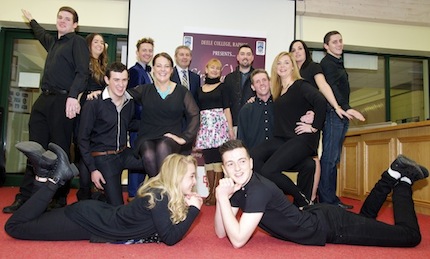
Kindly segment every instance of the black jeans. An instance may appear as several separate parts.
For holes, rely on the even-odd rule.
[[[47,95],[42,93],[34,104],[31,113],[29,123],[29,140],[39,143],[43,148],[47,149],[50,142],[52,142],[60,146],[67,154],[70,159],[70,149],[72,138],[73,124],[73,120],[67,118],[65,114],[65,105],[68,97],[67,94],[55,94]],[[27,167],[20,187],[20,192],[16,197],[25,200],[29,199],[33,192],[33,182],[35,173],[30,163],[27,163]],[[69,192],[70,188],[70,181],[67,181],[67,183],[59,189],[54,197],[56,199],[61,198],[65,199]]]
[[[12,237],[17,239],[32,240],[60,241],[67,240],[89,240],[92,234],[68,218],[65,214],[65,207],[46,212],[47,207],[58,187],[54,184],[48,181],[22,206],[9,218],[5,225],[5,231]]]
[[[392,247],[413,247],[419,244],[421,240],[421,236],[412,198],[412,189],[410,185],[402,181],[398,182],[389,176],[385,171],[381,179],[378,181],[365,201],[359,215],[333,205],[321,204],[319,208],[324,212],[329,227],[332,231],[328,234],[327,243],[358,245]],[[387,224],[376,220],[377,213],[391,190],[393,190],[393,195],[394,225]]]
[[[298,202],[303,199],[299,192],[302,192],[308,200],[311,200],[312,188],[313,188],[315,169],[315,162],[313,158],[315,151],[305,144],[298,138],[293,138],[286,141],[280,138],[274,138],[256,147],[251,150],[251,156],[254,162],[254,168],[255,172],[259,173],[275,183],[283,192],[293,196],[295,204],[299,206],[304,206],[309,204]],[[298,171],[297,182],[297,187],[290,178],[282,173],[284,171]]]
[[[133,152],[130,148],[126,148],[124,151],[118,154],[98,156],[94,157],[95,164],[97,168],[102,174],[106,182],[107,183],[103,185],[105,194],[107,199],[107,202],[113,205],[119,205],[124,204],[122,192],[121,174],[124,169],[144,171],[143,159],[139,159],[134,156]]]

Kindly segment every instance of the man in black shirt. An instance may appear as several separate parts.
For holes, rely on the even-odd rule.
[[[237,55],[238,66],[237,66],[236,70],[227,75],[224,80],[224,84],[228,90],[230,98],[230,108],[233,122],[234,130],[237,131],[238,118],[240,110],[243,106],[251,97],[255,96],[254,92],[251,88],[251,84],[250,75],[254,69],[252,65],[254,58],[253,52],[250,46],[246,44],[239,46],[239,51]]]
[[[123,200],[121,180],[121,174],[124,169],[144,170],[143,160],[136,159],[131,149],[127,147],[127,138],[129,130],[137,131],[139,121],[135,119],[135,113],[134,102],[131,96],[126,92],[128,79],[128,72],[126,66],[119,62],[115,62],[108,66],[105,77],[106,87],[99,98],[87,101],[83,108],[81,118],[78,141],[83,160],[91,173],[91,177],[92,181],[97,188],[104,191],[108,202],[113,205],[120,205],[124,203]]]
[[[28,20],[35,36],[48,52],[43,75],[41,88],[42,92],[34,104],[31,113],[29,123],[29,140],[39,143],[43,148],[47,149],[50,142],[57,144],[70,155],[71,138],[73,127],[73,120],[80,111],[80,107],[77,97],[85,88],[89,72],[89,51],[85,39],[75,33],[78,23],[78,15],[72,7],[61,7],[58,12],[56,25],[57,31],[56,37],[51,34],[38,24],[27,10],[21,10]],[[4,208],[3,213],[12,213],[16,210],[32,195],[34,174],[31,164],[28,164],[20,189],[13,204]],[[52,208],[66,206],[66,197],[70,188],[70,181],[59,189],[53,199]]]
[[[349,120],[346,118],[340,118],[335,111],[338,107],[332,107],[328,105],[325,122],[322,135],[322,141],[323,147],[321,161],[321,176],[318,190],[319,198],[319,202],[337,205],[342,208],[351,210],[353,206],[342,203],[336,195],[337,164],[339,163],[344,138],[349,126]],[[341,108],[354,118],[364,120],[363,115],[349,106],[350,88],[348,79],[348,75],[344,67],[342,56],[343,52],[343,40],[341,34],[336,31],[331,31],[326,34],[324,38],[324,47],[327,53],[325,57],[322,59],[320,64],[327,82],[331,87],[337,101]]]
[[[270,140],[273,136],[274,121],[273,102],[270,90],[270,81],[269,76],[265,70],[257,69],[252,72],[250,77],[252,90],[256,91],[256,97],[254,102],[245,104],[239,112],[238,121],[237,138],[241,140],[249,150],[265,141]]]
[[[416,181],[428,177],[428,170],[400,154],[385,172],[367,197],[359,214],[352,213],[337,206],[322,204],[313,205],[300,210],[289,201],[275,184],[258,174],[253,174],[253,161],[248,152],[240,140],[230,140],[220,147],[224,172],[227,178],[221,179],[216,190],[215,232],[219,238],[228,237],[234,248],[240,248],[246,244],[258,226],[274,237],[284,240],[307,245],[323,245],[327,243],[395,247],[415,247],[421,242],[421,236],[412,198],[412,190],[411,185]],[[391,190],[393,194],[394,226],[376,220],[377,215]],[[236,216],[240,208],[243,212],[238,220]]]

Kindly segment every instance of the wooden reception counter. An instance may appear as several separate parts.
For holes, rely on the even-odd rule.
[[[396,125],[380,125],[351,129],[347,133],[343,148],[340,164],[338,180],[338,191],[341,196],[355,199],[364,200],[371,190],[383,171],[387,169],[391,162],[395,159],[398,154],[403,154],[408,157],[429,168],[430,168],[430,121],[419,122]],[[413,196],[415,203],[416,212],[430,215],[430,181],[428,178],[413,184],[414,191]],[[391,197],[389,197],[389,205],[391,205]]]

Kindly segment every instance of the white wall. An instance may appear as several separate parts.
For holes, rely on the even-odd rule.
[[[305,16],[297,16],[297,24],[296,36],[306,42],[319,43],[321,48],[324,35],[329,31],[336,30],[342,34],[345,44],[352,50],[370,50],[376,52],[382,51],[394,54],[402,54],[430,56],[430,27],[379,23],[376,22],[326,18]]]
[[[56,13],[61,6],[69,6],[75,9],[79,16],[79,23],[81,30],[90,32],[119,33],[126,34],[128,25],[128,14],[129,4],[127,0],[42,0],[0,0],[1,4],[0,19],[0,26],[6,27],[29,28],[24,24],[25,19],[22,15],[21,9],[25,9],[31,12],[34,18],[41,24],[50,24],[49,29],[55,29]]]
[[[275,0],[242,0],[238,1],[224,0],[218,0],[212,3],[207,1],[193,0],[179,1],[175,0],[153,1],[131,0],[130,16],[128,65],[132,66],[136,61],[135,53],[137,40],[143,37],[150,37],[154,39],[154,53],[167,52],[173,56],[175,48],[182,44],[183,33],[187,32],[220,35],[266,38],[266,69],[270,69],[272,61],[279,52],[283,51],[294,38],[295,8],[295,1]]]

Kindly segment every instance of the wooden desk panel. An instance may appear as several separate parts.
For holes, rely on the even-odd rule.
[[[424,122],[410,123],[400,125],[369,129],[356,130],[348,132],[344,143],[339,170],[338,181],[338,191],[340,196],[363,200],[365,199],[374,185],[379,179],[382,172],[388,168],[392,161],[396,158],[399,153],[409,157],[430,169],[430,121]],[[430,215],[430,186],[429,179],[415,183],[413,187],[414,191],[413,197],[415,202],[416,211],[422,213]]]

